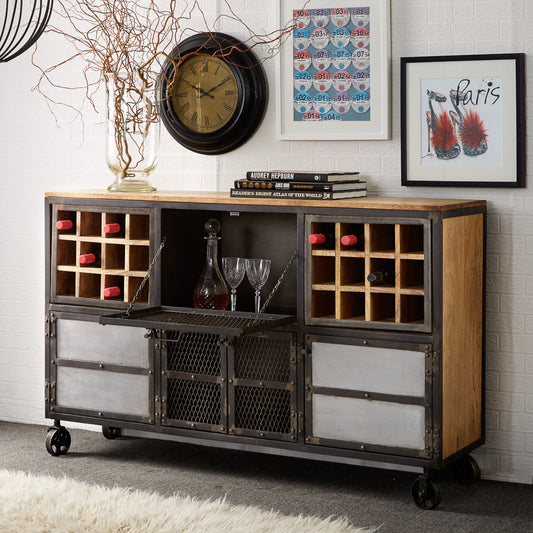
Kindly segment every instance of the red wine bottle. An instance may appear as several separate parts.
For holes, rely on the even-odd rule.
[[[117,297],[121,294],[121,290],[120,287],[116,286],[112,286],[110,287],[106,287],[103,292],[104,296],[104,297],[109,298]]]
[[[333,233],[329,232],[323,233],[314,233],[309,235],[308,240],[310,244],[315,245],[320,245],[325,248],[329,248],[334,249],[335,247],[335,237]]]
[[[393,283],[393,278],[389,272],[377,270],[368,274],[367,279],[370,283],[375,284]]]
[[[98,253],[87,253],[79,256],[79,261],[80,265],[95,267],[98,267],[100,263],[100,254]]]
[[[110,223],[105,225],[104,225],[103,229],[105,234],[113,234],[118,233],[121,231],[121,227],[119,223]]]
[[[59,230],[67,230],[72,229],[74,225],[72,221],[67,219],[63,220],[58,220],[56,224],[56,228]]]
[[[354,246],[361,247],[363,243],[363,239],[361,236],[354,234],[347,234],[342,236],[341,240],[341,244],[345,246]]]

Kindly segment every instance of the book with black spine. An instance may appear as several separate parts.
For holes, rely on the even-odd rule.
[[[230,188],[230,197],[261,198],[299,199],[320,200],[330,200],[350,198],[363,197],[367,196],[366,188],[361,190],[339,191],[312,191],[290,190],[262,189],[244,189]]]
[[[255,180],[239,179],[234,181],[234,188],[238,189],[259,190],[296,190],[319,191],[333,191],[364,190],[366,187],[366,182],[357,180],[345,180],[331,183],[321,182],[280,181],[266,180]]]
[[[246,171],[246,179],[251,181],[260,180],[283,181],[317,182],[333,182],[358,179],[359,172],[324,172],[302,171]]]

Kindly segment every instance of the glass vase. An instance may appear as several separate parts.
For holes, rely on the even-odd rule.
[[[158,95],[159,78],[155,73],[135,74],[109,73],[106,78],[107,108],[106,163],[115,176],[115,180],[107,189],[111,191],[132,192],[150,192],[156,190],[149,178],[158,161],[160,137],[160,120]]]

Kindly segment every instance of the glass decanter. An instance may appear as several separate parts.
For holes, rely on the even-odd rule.
[[[229,294],[227,286],[220,271],[218,263],[218,240],[221,239],[217,235],[220,230],[220,224],[218,220],[214,219],[209,219],[205,224],[205,229],[209,237],[203,237],[207,240],[206,255],[206,262],[202,273],[193,292],[193,302],[195,308],[206,309],[222,310],[226,309],[229,299]]]

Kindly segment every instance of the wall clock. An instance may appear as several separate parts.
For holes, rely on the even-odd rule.
[[[175,140],[190,150],[204,154],[221,154],[236,149],[252,136],[261,122],[266,108],[267,96],[267,83],[262,65],[253,52],[236,38],[219,32],[215,33],[200,33],[184,40],[175,47],[171,54],[172,60],[167,59],[163,65],[161,91],[161,115],[164,124]],[[180,64],[175,61],[180,57],[185,57]]]

